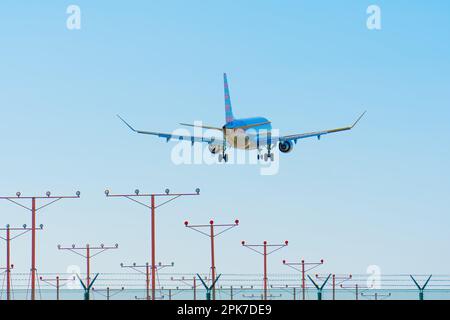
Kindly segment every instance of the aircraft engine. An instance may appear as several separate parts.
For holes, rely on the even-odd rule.
[[[293,147],[293,142],[289,141],[279,142],[279,148],[280,152],[284,153],[288,153],[292,151]]]
[[[222,152],[223,148],[223,146],[219,144],[209,144],[208,147],[209,151],[213,154],[217,154]]]

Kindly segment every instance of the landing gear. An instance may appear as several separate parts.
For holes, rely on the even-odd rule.
[[[272,161],[274,161],[274,154],[272,153],[265,153],[264,156],[264,161],[266,162],[270,159]]]
[[[220,163],[221,162],[224,161],[225,163],[228,162],[228,155],[225,153],[221,154],[220,153],[218,158]]]
[[[258,154],[257,156],[257,160],[263,160],[267,162],[270,158],[271,161],[274,161],[274,154],[272,153],[265,153],[263,154]]]
[[[271,161],[274,161],[274,153],[266,153],[262,154],[258,154],[257,156],[257,160],[263,160],[267,162],[270,158]]]
[[[271,147],[272,147],[271,145],[267,145],[267,154],[266,152],[263,156],[259,154],[258,155],[258,160],[260,159],[264,159],[265,163],[266,162],[270,159],[272,161],[274,161],[274,153],[271,152]]]
[[[223,130],[223,140],[222,153],[218,155],[220,156],[218,158],[219,162],[222,162],[222,159],[225,163],[228,162],[228,155],[226,153],[227,144],[226,137],[226,128],[224,125]]]

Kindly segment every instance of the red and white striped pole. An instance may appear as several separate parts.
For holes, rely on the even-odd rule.
[[[0,231],[6,231],[6,237],[0,236],[0,239],[5,240],[6,244],[6,267],[1,269],[5,269],[6,275],[6,299],[11,301],[11,287],[12,283],[11,276],[11,269],[13,268],[13,264],[11,262],[11,241],[33,230],[25,225],[21,228],[11,228],[10,225],[7,225],[6,228],[0,228]],[[33,229],[36,230],[42,230],[43,226],[42,225],[38,228]],[[18,232],[14,235],[10,232]]]
[[[150,254],[151,266],[151,293],[151,299],[155,301],[156,285],[156,274],[158,267],[156,264],[156,222],[155,224],[156,209],[182,196],[192,196],[200,194],[200,189],[196,188],[195,193],[170,193],[169,189],[165,189],[165,193],[140,194],[140,190],[136,189],[134,194],[110,194],[110,190],[105,190],[106,197],[117,197],[126,198],[141,205],[150,209],[150,217],[151,243],[151,250]],[[168,197],[168,199],[160,204],[156,204],[156,197]],[[136,200],[136,198],[150,198],[150,204]]]
[[[264,271],[263,280],[263,300],[267,300],[268,296],[267,287],[268,287],[267,264],[267,256],[283,248],[288,245],[288,241],[287,240],[282,244],[269,244],[265,240],[262,245],[256,244],[248,244],[244,241],[241,242],[242,245],[257,253],[261,255],[263,255],[263,273]],[[261,252],[259,248],[263,247],[262,252]],[[268,250],[268,249],[273,249],[269,251]]]
[[[33,196],[23,197],[20,192],[17,192],[15,197],[13,196],[0,197],[0,200],[6,200],[19,206],[30,211],[32,216],[31,231],[32,235],[31,236],[31,271],[31,300],[35,300],[36,296],[35,292],[36,286],[36,229],[36,215],[39,210],[44,208],[54,203],[63,199],[71,199],[80,197],[80,193],[81,192],[77,191],[75,196],[51,196],[51,192],[47,191],[45,196]],[[37,208],[37,200],[44,200],[48,200],[48,202]],[[27,207],[20,202],[26,200],[31,200],[31,207]]]
[[[236,219],[233,224],[214,224],[214,220],[210,220],[209,225],[190,225],[188,221],[185,221],[184,224],[186,227],[194,230],[210,238],[211,262],[211,280],[213,285],[212,288],[212,300],[215,300],[216,295],[215,292],[216,270],[215,259],[215,245],[214,241],[215,237],[239,225],[239,220]],[[214,228],[223,228],[222,230],[216,233]],[[201,230],[204,228],[209,228],[209,233]]]
[[[293,269],[300,272],[301,274],[301,278],[302,298],[304,300],[306,300],[306,272],[307,272],[323,264],[324,260],[322,259],[318,262],[306,262],[302,259],[300,263],[296,262],[288,262],[285,260],[282,261],[284,265],[288,266]]]

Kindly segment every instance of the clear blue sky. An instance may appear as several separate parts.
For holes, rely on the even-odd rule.
[[[377,264],[384,273],[448,273],[449,218],[450,62],[450,4],[443,1],[137,1],[61,1],[36,2],[14,0],[0,3],[0,100],[1,120],[0,195],[11,195],[20,190],[23,194],[66,193],[82,192],[82,199],[54,205],[41,213],[38,222],[46,225],[39,237],[39,272],[64,272],[69,264],[83,264],[77,256],[57,251],[56,244],[120,244],[120,250],[98,257],[91,270],[120,273],[119,262],[145,262],[149,256],[149,216],[143,208],[124,200],[105,199],[103,189],[129,193],[136,188],[155,193],[167,187],[174,191],[203,190],[200,197],[180,200],[158,211],[158,261],[176,262],[175,272],[208,272],[209,262],[208,240],[184,228],[184,219],[203,224],[211,218],[224,223],[240,218],[241,226],[217,240],[217,264],[219,272],[262,272],[260,258],[240,246],[240,240],[280,242],[288,239],[291,245],[270,259],[270,272],[288,272],[281,259],[327,260],[322,271],[364,273],[368,265]],[[285,134],[347,125],[363,110],[369,111],[355,131],[299,143],[291,154],[283,156],[278,176],[261,176],[254,166],[174,166],[170,160],[171,145],[153,137],[133,135],[114,117],[119,112],[142,129],[172,131],[178,123],[200,120],[212,125],[223,125],[222,72],[228,72],[234,111],[237,116],[266,116]],[[0,202],[0,225],[31,223],[28,213],[5,202]],[[14,242],[14,261],[19,272],[29,270],[29,237]],[[366,27],[366,6],[375,3],[382,8],[382,31],[369,31]],[[82,30],[66,30],[66,6],[77,3],[82,9]],[[2,243],[0,259],[4,259]]]

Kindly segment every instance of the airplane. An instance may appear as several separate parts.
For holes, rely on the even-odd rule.
[[[222,140],[215,137],[203,137],[178,135],[167,133],[148,131],[136,130],[119,115],[116,116],[121,120],[133,131],[140,134],[152,135],[167,139],[165,141],[173,140],[190,141],[191,144],[198,143],[207,143],[209,151],[213,154],[218,154],[218,158],[219,162],[228,162],[227,148],[231,148],[247,150],[258,150],[257,158],[266,161],[275,159],[272,150],[277,144],[281,153],[290,153],[298,140],[307,138],[316,137],[320,140],[321,136],[328,134],[351,130],[359,122],[366,112],[362,113],[352,125],[344,127],[313,132],[302,133],[283,136],[272,136],[271,132],[272,130],[271,122],[266,118],[262,117],[256,117],[239,119],[234,116],[231,103],[230,92],[226,72],[223,76],[224,81],[225,123],[222,127],[207,126],[182,123],[180,125],[185,126],[216,130],[222,132]],[[264,147],[268,151],[262,155],[261,152]]]

